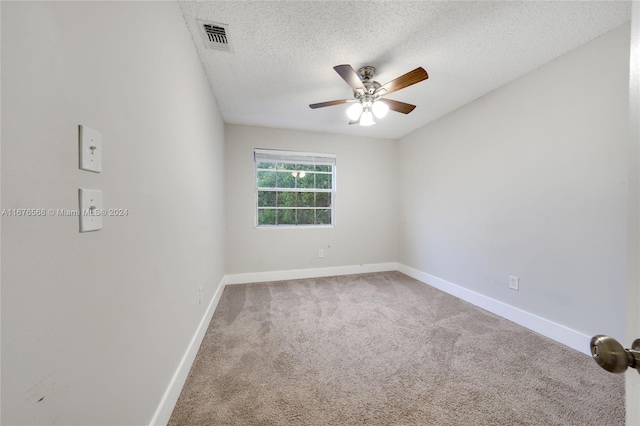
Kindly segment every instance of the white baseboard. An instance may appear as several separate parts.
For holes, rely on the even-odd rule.
[[[180,394],[204,337],[207,329],[221,296],[225,286],[225,279],[223,277],[206,310],[175,372],[174,373],[150,423],[151,426],[162,425],[167,425]]]
[[[447,281],[407,266],[403,264],[398,264],[398,271],[431,286],[513,322],[585,354],[590,356],[590,337],[577,331],[496,300]]]
[[[297,279],[313,278],[376,272],[394,271],[397,270],[397,262],[390,262],[388,263],[368,264],[345,266],[281,271],[274,271],[251,273],[233,274],[225,276],[225,284],[241,284],[263,282]]]

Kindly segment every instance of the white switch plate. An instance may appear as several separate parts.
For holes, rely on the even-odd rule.
[[[79,125],[79,169],[99,173],[101,172],[102,158],[102,151],[103,147],[102,142],[102,135],[96,131],[83,125]]]
[[[319,258],[324,258],[324,250],[320,249],[318,255]]]
[[[517,291],[518,289],[519,291],[519,278],[516,276],[509,276],[509,288]]]
[[[102,217],[101,212],[103,207],[102,200],[102,190],[84,189],[80,188],[78,191],[79,199],[79,214],[80,232],[96,231],[102,229]]]

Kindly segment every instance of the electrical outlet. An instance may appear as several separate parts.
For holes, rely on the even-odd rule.
[[[509,288],[518,291],[519,289],[519,278],[516,276],[509,276]]]
[[[324,258],[324,250],[320,249],[318,253],[318,257],[320,258]]]

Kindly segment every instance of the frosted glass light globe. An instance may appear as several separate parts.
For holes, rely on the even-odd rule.
[[[371,110],[367,109],[362,114],[360,118],[360,125],[363,126],[370,126],[374,124],[375,124],[374,118],[372,113]]]
[[[389,109],[388,105],[384,102],[380,101],[375,101],[372,107],[373,114],[374,113],[377,118],[382,118],[386,116],[389,110]]]
[[[363,108],[360,102],[354,102],[347,110],[347,115],[351,121],[357,121],[360,116],[362,112]]]

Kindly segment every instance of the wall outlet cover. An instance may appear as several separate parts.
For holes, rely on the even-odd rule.
[[[516,276],[509,276],[509,288],[515,290],[519,290],[519,278]]]

